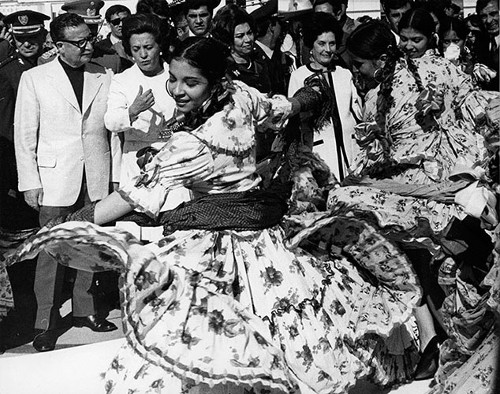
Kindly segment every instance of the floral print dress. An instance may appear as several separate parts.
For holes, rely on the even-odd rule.
[[[484,192],[487,206],[494,207],[494,197],[483,188],[488,157],[485,135],[487,128],[484,109],[490,99],[498,96],[492,92],[479,91],[474,86],[469,76],[463,73],[449,61],[435,54],[434,50],[428,50],[421,58],[413,59],[424,88],[423,92],[419,91],[416,81],[404,59],[397,63],[394,74],[392,96],[394,100],[386,117],[386,130],[381,134],[375,121],[377,111],[378,87],[367,94],[362,123],[356,127],[356,139],[362,151],[352,169],[355,175],[361,175],[366,170],[382,162],[384,142],[380,136],[387,132],[391,141],[389,158],[405,169],[396,174],[387,175],[386,179],[399,183],[402,192],[405,185],[445,185],[451,176],[478,181],[472,186],[482,192],[470,190],[473,196]],[[471,199],[460,200],[459,204],[443,204],[434,199],[405,196],[378,188],[349,186],[334,191],[330,196],[329,206],[333,207],[341,201],[356,207],[374,212],[382,226],[395,225],[408,229],[416,226],[420,216],[429,220],[432,230],[437,232],[445,228],[452,217],[464,218],[468,213],[467,204]],[[496,216],[487,224],[491,227],[496,224]],[[436,103],[436,96],[440,96],[440,105]],[[418,114],[425,114],[419,118]]]
[[[4,265],[0,262],[0,322],[7,314],[10,309],[14,306],[13,299],[12,289],[10,283],[7,271]]]
[[[0,228],[0,240],[1,238],[0,247],[0,323],[6,317],[8,313],[14,306],[14,299],[13,292],[6,266],[6,260],[5,256],[12,254],[26,239],[34,234],[37,230],[36,228],[32,228],[23,230],[11,230],[11,231]]]
[[[437,383],[432,390],[433,394],[472,392],[476,390],[458,391],[476,364],[485,359],[471,358],[471,362],[458,369],[479,347],[483,353],[496,350],[495,337],[488,336],[495,319],[487,304],[491,285],[474,278],[469,272],[476,262],[473,258],[464,261],[445,245],[448,227],[454,218],[463,219],[468,215],[482,221],[476,231],[492,230],[497,224],[496,195],[490,186],[489,163],[497,149],[492,142],[498,141],[498,127],[488,111],[490,104],[499,101],[498,92],[477,91],[468,77],[447,60],[429,50],[422,58],[413,59],[425,91],[420,91],[406,61],[402,60],[397,64],[394,75],[392,95],[394,99],[386,118],[386,130],[381,134],[375,121],[377,107],[378,89],[368,92],[363,122],[357,129],[356,138],[363,151],[353,169],[356,175],[362,175],[384,161],[384,133],[390,140],[389,156],[392,162],[399,166],[400,172],[386,173],[385,179],[371,180],[332,190],[329,195],[328,206],[333,210],[341,204],[351,209],[363,211],[366,215],[375,217],[377,229],[397,240],[402,248],[426,248],[434,258],[433,265],[439,267],[438,282],[444,291],[445,299],[439,309],[448,337],[440,347],[440,365],[435,377]],[[493,241],[499,237],[491,233]]]
[[[126,342],[114,359],[104,378],[105,393],[188,393],[219,392],[344,393],[361,378],[370,376],[375,382],[385,385],[405,380],[417,359],[412,334],[404,329],[421,297],[416,277],[406,258],[389,242],[365,222],[341,216],[328,219],[337,230],[331,237],[336,253],[316,257],[299,248],[287,248],[283,229],[278,226],[258,231],[218,231],[198,230],[176,231],[154,243],[143,245],[126,232],[89,223],[68,222],[41,232],[16,252],[13,261],[35,254],[43,248],[62,264],[93,271],[114,269],[121,272],[122,316]],[[145,168],[141,176],[123,187],[119,192],[141,211],[156,216],[169,191],[178,186],[188,187],[196,194],[251,190],[260,182],[255,175],[255,129],[287,113],[288,101],[278,98],[271,99],[236,81],[236,91],[227,105],[197,129],[175,133]]]

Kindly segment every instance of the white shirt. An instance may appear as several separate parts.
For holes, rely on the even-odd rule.
[[[110,34],[110,41],[112,45],[114,45],[119,42],[121,42],[121,39],[120,39],[116,37],[112,34]]]
[[[140,175],[140,169],[137,163],[136,152],[144,147],[151,146],[159,150],[166,143],[158,137],[159,132],[164,128],[165,122],[172,118],[175,108],[175,101],[167,94],[166,83],[169,77],[168,64],[163,64],[164,72],[154,76],[145,76],[136,63],[135,65],[121,73],[114,75],[110,87],[108,96],[107,111],[104,117],[104,121],[107,129],[114,133],[124,132],[123,153],[120,160],[114,156],[113,161],[116,167],[117,162],[121,164],[119,174],[113,171],[113,180],[119,179],[120,185],[126,184],[134,177]],[[151,89],[154,95],[155,103],[151,108],[139,114],[131,124],[129,114],[129,108],[134,101],[139,91],[139,86],[142,86],[144,92]],[[161,210],[172,209],[180,203],[191,199],[188,189],[180,188],[171,192]]]
[[[255,42],[264,52],[269,59],[271,59],[274,51],[269,48],[269,47],[262,43],[258,40],[255,40]]]

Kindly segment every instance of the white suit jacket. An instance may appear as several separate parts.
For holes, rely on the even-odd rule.
[[[108,194],[110,178],[110,153],[108,133],[104,125],[107,98],[112,72],[94,63],[85,64],[82,110],[80,110],[73,88],[58,59],[27,71],[22,74],[16,102],[14,134],[16,158],[20,191],[43,188],[43,206],[70,206],[76,202],[80,191],[85,170],[88,191],[91,201],[102,199]]]

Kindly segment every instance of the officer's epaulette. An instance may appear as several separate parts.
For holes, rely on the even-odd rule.
[[[17,59],[17,55],[18,54],[14,53],[10,55],[2,61],[0,63],[0,68],[1,68],[6,65],[10,63],[16,59]]]

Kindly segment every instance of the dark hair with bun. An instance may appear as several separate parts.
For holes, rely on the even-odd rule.
[[[379,20],[372,20],[357,27],[353,33],[347,38],[347,48],[350,53],[360,58],[373,60],[378,58],[382,55],[387,53],[387,48],[391,45],[395,47],[396,45],[396,40],[388,25]]]
[[[172,54],[172,59],[185,61],[193,67],[199,69],[201,73],[208,81],[211,86],[218,82],[225,76],[228,63],[227,59],[230,54],[230,49],[221,42],[213,38],[197,37],[188,37],[180,43],[175,48]]]

